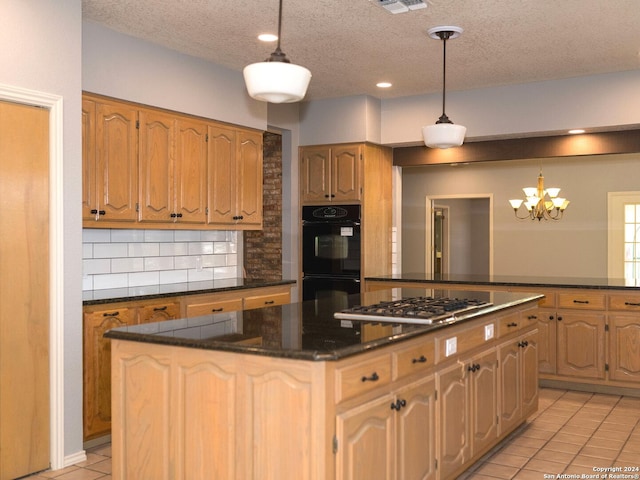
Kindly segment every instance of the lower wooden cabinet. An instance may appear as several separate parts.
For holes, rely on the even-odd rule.
[[[371,479],[375,478],[417,480],[428,480],[436,478],[436,434],[435,421],[436,417],[435,378],[431,375],[411,386],[389,394],[384,395],[370,402],[336,415],[336,444],[338,448],[336,456],[336,479]]]
[[[609,377],[613,380],[623,382],[640,383],[640,317],[631,315],[617,314],[609,316]]]

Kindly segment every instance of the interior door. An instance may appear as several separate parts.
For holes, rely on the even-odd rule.
[[[46,109],[0,101],[0,200],[2,207],[0,218],[0,480],[12,479],[48,468],[50,459],[49,392],[49,142],[49,113]]]

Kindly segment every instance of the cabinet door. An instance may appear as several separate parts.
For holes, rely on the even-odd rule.
[[[139,307],[137,310],[137,323],[143,324],[144,323],[149,323],[165,321],[180,318],[180,306],[179,302],[170,302],[168,303],[161,303]]]
[[[96,114],[95,127],[95,176],[89,172],[83,172],[83,178],[88,181],[95,177],[94,191],[96,200],[92,208],[83,209],[83,218],[87,220],[122,221],[132,222],[136,220],[137,184],[138,179],[137,162],[137,111],[129,105],[112,102],[96,102],[95,107]],[[83,145],[83,153],[91,154],[91,145]],[[85,168],[91,168],[91,161],[89,157],[84,164]],[[88,138],[85,143],[90,143],[93,134],[87,130]],[[83,194],[86,199],[94,194],[87,191]]]
[[[175,192],[176,202],[174,211],[176,215],[175,219],[180,223],[204,224],[206,219],[207,197],[207,126],[203,123],[180,118],[177,123],[177,148],[175,168]]]
[[[522,401],[520,355],[519,339],[515,339],[502,344],[499,348],[500,401],[499,407],[500,434],[510,430],[518,424],[522,417]]]
[[[398,479],[409,480],[428,480],[436,478],[435,459],[436,428],[435,423],[435,379],[433,375],[413,385],[409,389],[398,392],[396,398],[404,402],[404,406],[396,413],[397,439],[396,450]]]
[[[498,381],[497,354],[494,348],[482,355],[473,358],[467,368],[472,365],[476,371],[470,372],[469,377],[471,398],[470,399],[471,438],[472,442],[471,451],[473,455],[491,445],[496,439],[498,435],[498,409],[497,405],[498,393]]]
[[[331,200],[331,192],[330,188],[331,176],[331,147],[305,147],[301,149],[301,166],[300,171],[301,179],[300,186],[302,203],[323,203]]]
[[[609,345],[609,358],[610,366],[609,375],[611,380],[630,382],[640,382],[640,320],[638,316],[622,315],[611,315],[610,320]]]
[[[239,225],[261,227],[263,216],[263,169],[262,134],[258,132],[242,131],[238,133],[237,141],[236,172],[236,186],[237,190],[235,215],[239,217]]]
[[[395,410],[391,409],[391,403],[395,400],[392,395],[385,395],[372,401],[338,415],[336,423],[337,451],[336,456],[337,480],[368,480],[378,478],[395,479],[395,443],[394,420]]]
[[[84,314],[84,355],[83,361],[84,393],[84,441],[109,433],[111,426],[111,347],[110,340],[102,337],[107,330],[134,323],[132,310],[125,308],[119,308],[115,310],[104,310]]]
[[[522,406],[522,416],[526,417],[535,412],[538,408],[538,367],[539,363],[538,356],[539,345],[538,340],[538,333],[532,332],[522,337],[520,348]]]
[[[604,354],[605,340],[604,335],[605,321],[603,315],[568,311],[558,311],[557,332],[557,374],[577,377],[603,379],[605,375],[605,367]]]
[[[139,219],[143,222],[171,222],[174,218],[170,215],[175,213],[175,184],[174,173],[176,124],[174,116],[149,110],[141,110],[139,114],[140,118],[139,146],[140,190],[140,208]]]
[[[360,201],[362,197],[361,179],[362,161],[361,147],[358,145],[348,145],[332,148],[331,194],[331,200],[340,202],[349,201]]]
[[[538,368],[540,373],[556,374],[556,314],[555,310],[543,309],[539,309],[537,326],[538,332]]]
[[[96,214],[90,212],[98,210],[98,204],[96,188],[96,128],[95,124],[96,118],[96,102],[83,97],[82,106],[82,210],[83,220],[96,220]]]
[[[441,479],[451,478],[454,473],[459,469],[470,456],[469,421],[469,399],[466,375],[463,364],[457,363],[449,367],[442,369],[437,375],[437,387],[439,394],[439,403],[438,412],[440,421],[439,440],[439,474]]]
[[[236,181],[235,175],[236,135],[235,130],[213,125],[209,125],[208,155],[208,175],[209,179],[208,194],[208,224],[233,224],[235,212],[235,190],[234,186]]]

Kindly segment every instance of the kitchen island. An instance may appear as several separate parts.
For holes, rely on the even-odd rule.
[[[533,293],[415,289],[405,289],[352,296],[117,328],[105,333],[112,343],[113,478],[256,479],[393,479],[454,478],[522,423],[537,407],[537,303],[543,296]],[[336,319],[334,313],[346,308],[417,296],[479,299],[484,306],[446,316],[433,323],[405,323],[399,319],[373,321]]]
[[[451,289],[509,291],[533,291],[543,293],[545,297],[539,302],[539,318],[537,327],[539,332],[539,369],[541,386],[576,389],[585,391],[640,396],[640,284],[631,280],[608,278],[545,277],[451,274],[436,275],[404,273],[400,275],[391,275],[365,279],[365,291],[404,287],[417,287],[439,289]]]

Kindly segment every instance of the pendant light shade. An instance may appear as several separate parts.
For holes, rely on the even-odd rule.
[[[466,127],[454,124],[448,117],[445,112],[446,86],[446,44],[447,40],[457,38],[463,31],[460,27],[452,26],[443,26],[439,27],[434,27],[428,30],[428,34],[432,38],[441,40],[443,44],[443,82],[442,105],[442,114],[435,124],[423,127],[422,131],[425,145],[431,148],[439,148],[444,149],[462,145],[466,132]]]
[[[257,100],[275,103],[290,103],[302,100],[306,93],[311,77],[311,72],[304,67],[290,63],[285,53],[281,51],[280,46],[282,18],[282,0],[279,0],[278,41],[276,49],[269,58],[262,62],[251,64],[244,68],[243,73],[247,90],[250,96]]]

